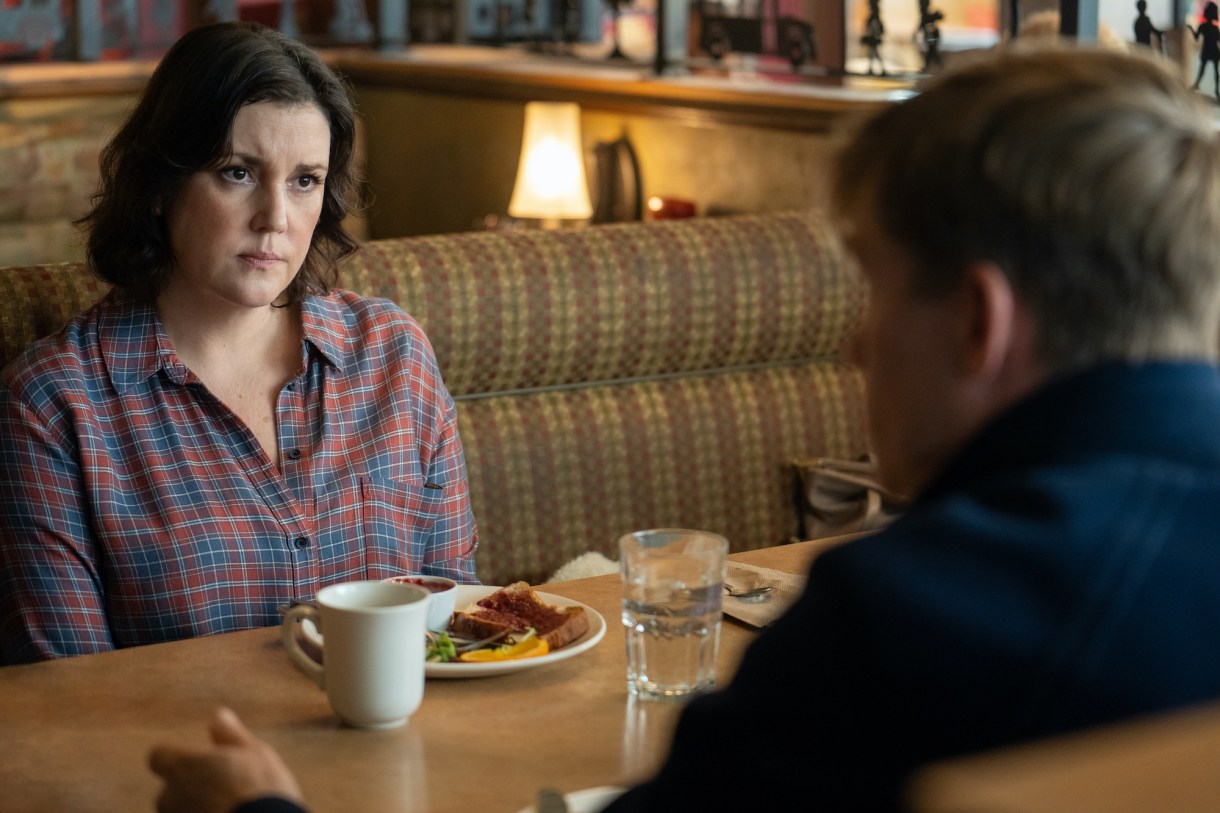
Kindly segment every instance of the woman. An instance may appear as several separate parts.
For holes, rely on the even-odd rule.
[[[413,319],[391,303],[334,289],[337,262],[357,247],[342,225],[356,185],[353,151],[355,115],[349,91],[309,48],[257,24],[225,23],[194,29],[175,44],[155,71],[139,103],[102,155],[100,189],[86,218],[90,269],[115,286],[111,294],[55,336],[40,341],[5,371],[0,389],[0,656],[5,663],[61,656],[274,624],[277,605],[331,583],[420,571],[473,582],[476,537],[454,407],[426,338]]]

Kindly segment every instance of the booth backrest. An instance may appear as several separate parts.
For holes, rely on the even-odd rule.
[[[343,267],[342,287],[396,301],[417,318],[431,339],[446,383],[456,399],[481,542],[477,573],[486,584],[543,580],[561,564],[590,549],[616,558],[615,542],[622,533],[647,527],[694,527],[725,534],[736,551],[783,543],[801,535],[797,480],[791,461],[800,457],[857,457],[867,450],[861,377],[839,354],[863,314],[866,288],[815,213],[784,213],[603,226],[554,231],[514,230],[371,241]],[[75,265],[1,269],[0,283],[16,294],[0,307],[0,358],[7,362],[21,348],[94,300],[105,289]]]

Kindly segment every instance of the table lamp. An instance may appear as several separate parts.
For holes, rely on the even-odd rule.
[[[526,106],[522,149],[516,178],[508,209],[509,215],[515,218],[538,220],[544,228],[556,228],[565,220],[587,220],[593,213],[587,182],[580,131],[580,109],[577,103],[529,102]]]

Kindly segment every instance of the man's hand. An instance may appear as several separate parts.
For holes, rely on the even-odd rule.
[[[303,797],[295,778],[272,747],[252,734],[231,709],[221,707],[216,712],[209,728],[214,746],[201,748],[161,745],[153,748],[149,760],[150,768],[165,780],[165,786],[157,800],[158,813],[230,813],[238,805],[264,796],[278,796],[302,805]]]

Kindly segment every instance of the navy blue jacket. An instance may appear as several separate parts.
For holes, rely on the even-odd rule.
[[[729,687],[691,702],[681,717],[669,757],[657,778],[621,797],[608,811],[789,808],[829,810],[901,810],[901,790],[911,770],[924,762],[1220,697],[1220,374],[1206,363],[1129,365],[1112,362],[1052,383],[995,419],[949,464],[903,517],[879,535],[831,549],[815,561],[803,596],[787,615],[754,641]],[[751,742],[728,734],[759,726],[771,730]]]

